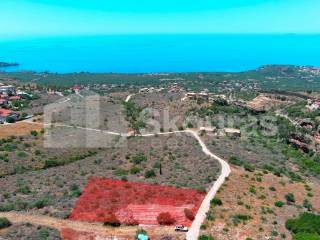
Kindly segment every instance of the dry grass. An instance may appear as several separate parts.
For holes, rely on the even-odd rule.
[[[2,125],[0,127],[0,138],[2,139],[7,138],[13,136],[20,136],[29,135],[31,131],[39,131],[44,127],[40,124],[34,124],[27,122],[16,122],[18,123]]]
[[[218,194],[217,197],[222,200],[223,205],[214,207],[212,206],[211,210],[213,213],[215,220],[207,221],[206,224],[207,228],[203,233],[211,234],[219,240],[232,239],[244,240],[249,237],[253,239],[265,239],[266,236],[273,236],[274,239],[281,239],[280,234],[284,234],[289,238],[290,234],[285,228],[285,221],[290,218],[294,217],[307,210],[301,207],[303,203],[304,199],[308,199],[312,204],[315,211],[320,210],[320,203],[317,197],[320,193],[320,188],[318,183],[308,183],[312,190],[308,191],[303,183],[293,183],[288,178],[282,177],[278,177],[270,173],[264,174],[261,172],[250,173],[245,171],[241,168],[233,168],[232,173],[228,180]],[[246,222],[235,225],[232,217],[238,214],[250,215],[252,219]],[[288,193],[293,193],[296,200],[295,204],[290,205],[286,204],[285,195]],[[283,201],[285,205],[281,208],[274,206],[275,201]],[[250,192],[249,189],[252,185],[255,190],[255,193]],[[315,197],[308,197],[308,192],[313,194]],[[278,236],[273,235],[277,232]],[[274,187],[271,191],[270,187]]]

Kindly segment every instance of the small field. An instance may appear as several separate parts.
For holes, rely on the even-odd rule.
[[[271,108],[280,106],[286,104],[288,104],[288,101],[283,100],[282,102],[280,99],[271,98],[263,95],[260,95],[256,97],[256,98],[246,104],[251,108],[259,111],[262,110],[270,110]]]
[[[72,212],[70,218],[76,220],[98,222],[108,222],[116,220],[123,224],[136,224],[157,225],[162,224],[158,217],[164,213],[170,213],[173,221],[165,223],[165,225],[180,224],[190,226],[195,215],[200,206],[202,201],[207,193],[202,191],[165,186],[131,182],[125,181],[93,177],[90,180],[83,193]]]
[[[17,122],[17,123],[2,125],[0,125],[0,139],[9,138],[7,137],[16,136],[20,136],[29,135],[31,131],[39,131],[44,127],[40,124],[34,124],[26,122]]]

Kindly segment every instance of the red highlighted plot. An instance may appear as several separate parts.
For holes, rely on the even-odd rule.
[[[182,189],[174,187],[131,182],[93,177],[90,180],[72,212],[70,218],[74,220],[97,222],[107,222],[117,226],[118,223],[131,225],[142,224],[153,225],[166,224],[164,225],[180,224],[190,226],[206,194],[205,192],[189,189]]]

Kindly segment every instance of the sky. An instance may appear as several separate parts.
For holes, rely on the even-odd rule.
[[[320,0],[0,0],[0,38],[13,37],[59,35],[92,35],[105,34],[178,33],[320,33],[320,19],[318,15],[320,4]]]

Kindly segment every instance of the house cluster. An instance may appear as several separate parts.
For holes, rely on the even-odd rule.
[[[13,101],[21,100],[21,95],[20,97],[21,92],[17,91],[15,87],[11,85],[7,85],[0,83],[0,123],[2,124],[9,121],[15,121],[19,119],[19,114],[14,112],[10,109],[9,109]]]
[[[304,67],[300,67],[299,71],[302,72],[306,73],[310,73],[314,75],[320,75],[320,68],[318,67],[314,67],[302,66]]]
[[[145,94],[147,93],[151,93],[160,92],[164,90],[164,88],[159,88],[149,87],[151,88],[146,87],[144,88],[139,89],[139,93]]]
[[[200,127],[200,131],[204,132],[211,133],[217,136],[225,136],[235,138],[239,138],[243,135],[241,135],[241,131],[240,129],[232,128],[226,128],[218,129],[215,127]]]
[[[178,93],[186,91],[184,89],[184,88],[177,83],[172,83],[174,84],[170,84],[168,87],[168,93]]]
[[[203,100],[208,101],[209,99],[209,93],[204,91],[203,91],[199,93],[191,92],[186,93],[186,98],[190,100]]]
[[[307,106],[306,107],[309,111],[313,111],[320,110],[320,101],[319,99],[315,100],[313,100],[309,99],[308,102]]]

